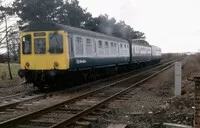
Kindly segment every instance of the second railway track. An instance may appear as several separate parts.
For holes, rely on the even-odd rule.
[[[137,86],[143,83],[154,76],[172,66],[174,61],[173,61],[166,64],[161,65],[155,68],[143,72],[133,76],[128,77],[113,83],[94,90],[78,96],[70,99],[63,102],[43,109],[14,118],[0,123],[0,127],[4,128],[8,127],[29,128],[34,127],[45,128],[49,128],[65,127],[74,123],[79,120],[91,120],[92,118],[91,113],[98,108],[102,106],[112,100],[118,97],[123,95]]]
[[[4,111],[4,110],[16,107],[16,106],[25,102],[29,102],[30,101],[42,98],[46,96],[46,94],[37,94],[33,92],[29,92],[31,93],[22,93],[14,95],[8,96],[9,97],[4,97],[0,98],[0,111]]]

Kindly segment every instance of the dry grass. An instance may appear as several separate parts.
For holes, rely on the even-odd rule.
[[[11,72],[13,77],[13,80],[10,80],[9,72],[8,71],[8,67],[7,63],[0,63],[0,85],[15,84],[21,81],[20,77],[18,75],[18,71],[20,67],[19,64],[13,63],[10,64],[11,68]]]
[[[155,77],[148,81],[146,87],[151,90],[152,89],[158,91],[158,94],[163,93],[165,93],[166,92],[161,90],[167,90],[165,91],[170,92],[168,96],[173,95],[174,81],[174,67],[173,67],[168,70],[167,70]],[[183,83],[182,84],[184,85],[188,83],[187,78],[191,78],[192,74],[197,73],[199,73],[200,75],[200,55],[191,55],[184,59],[182,63],[183,67],[182,74],[182,79]]]
[[[192,74],[196,73],[200,73],[200,55],[191,55],[193,56],[189,56],[185,61],[182,74],[183,74],[183,80],[191,77],[192,75]]]

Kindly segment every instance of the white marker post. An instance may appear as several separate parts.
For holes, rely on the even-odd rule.
[[[180,96],[181,94],[181,89],[182,75],[182,66],[181,62],[175,62],[175,96]]]

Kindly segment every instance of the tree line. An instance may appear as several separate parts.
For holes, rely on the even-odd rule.
[[[64,0],[66,1],[60,0],[14,0],[10,5],[10,6],[5,7],[1,6],[0,9],[1,11],[5,11],[8,15],[12,16],[16,15],[15,16],[19,17],[19,20],[17,21],[18,25],[21,30],[27,27],[27,25],[31,24],[35,22],[46,21],[58,23],[71,26],[85,29],[110,35],[118,37],[129,40],[141,38],[143,39],[145,38],[145,34],[144,33],[139,31],[135,31],[130,25],[128,25],[123,21],[121,21],[117,22],[115,18],[109,18],[108,14],[100,15],[97,17],[93,17],[92,14],[85,9],[81,7],[78,0]]]
[[[19,57],[17,53],[19,50],[17,46],[19,43],[19,30],[23,30],[29,25],[36,22],[47,21],[71,26],[85,29],[106,34],[109,35],[119,37],[128,40],[136,39],[140,38],[141,39],[145,39],[145,34],[139,31],[135,31],[131,26],[122,21],[117,22],[116,18],[111,17],[111,19],[107,14],[101,15],[97,17],[93,17],[92,14],[85,9],[81,7],[78,0],[21,0],[16,0],[6,5],[2,5],[3,0],[0,0],[0,49],[6,48],[6,37],[5,32],[8,31],[9,50],[15,61]],[[7,22],[11,18],[17,19],[17,22],[10,25],[7,28],[3,27],[5,23],[5,17],[7,17]]]

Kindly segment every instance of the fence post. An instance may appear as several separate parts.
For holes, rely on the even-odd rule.
[[[182,78],[182,66],[181,62],[175,62],[175,71],[174,69],[175,73],[175,82],[174,80],[175,84],[174,82],[175,86],[174,90],[175,96],[180,96],[181,94],[181,88],[182,84],[181,86]]]

